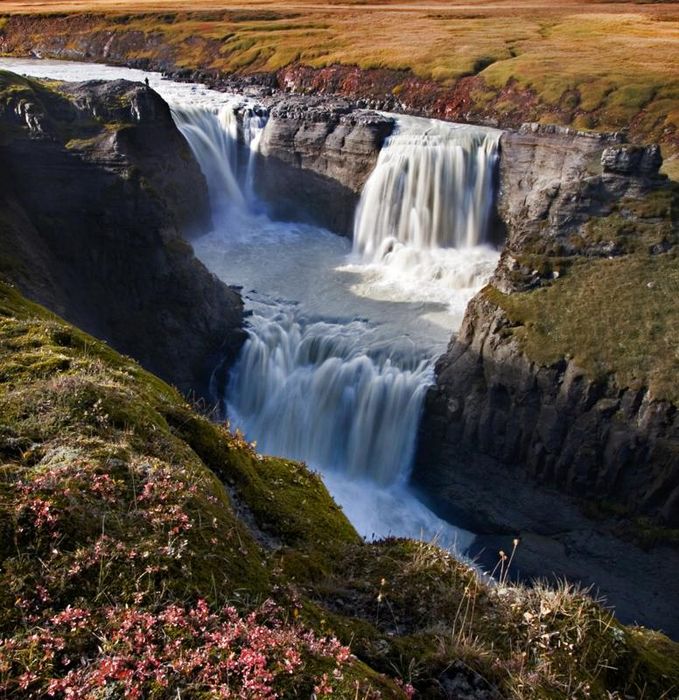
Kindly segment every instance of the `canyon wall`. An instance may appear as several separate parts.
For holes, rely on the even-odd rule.
[[[309,221],[344,235],[351,235],[354,213],[363,185],[374,167],[382,144],[393,128],[394,120],[374,112],[358,109],[345,100],[290,96],[263,102],[270,105],[269,117],[262,136],[257,156],[256,190],[269,206],[272,215],[277,218]]]
[[[676,307],[679,193],[677,187],[658,175],[659,149],[628,145],[620,135],[597,135],[549,126],[527,125],[503,135],[498,206],[508,237],[492,282],[471,300],[460,331],[436,365],[436,381],[426,397],[412,481],[439,514],[480,534],[469,554],[492,569],[499,549],[510,550],[515,536],[521,539],[513,567],[524,578],[554,574],[591,586],[614,601],[619,614],[630,620],[638,614],[638,590],[645,590],[644,614],[651,623],[678,635],[670,610],[679,595],[672,572],[679,564],[675,535],[679,520],[679,415],[677,411],[677,367],[671,344]]]
[[[620,137],[576,133],[564,128],[528,126],[502,137],[499,212],[507,228],[507,241],[493,281],[470,302],[460,333],[436,366],[437,382],[428,397],[422,431],[419,478],[437,462],[445,469],[439,455],[462,445],[498,459],[536,480],[588,499],[606,498],[632,513],[652,516],[672,527],[679,525],[679,419],[673,401],[638,382],[630,386],[609,367],[594,376],[578,365],[576,357],[560,357],[546,365],[527,351],[522,339],[527,323],[512,317],[511,298],[513,294],[536,295],[542,287],[566,285],[570,276],[582,274],[578,265],[592,260],[624,258],[634,254],[671,257],[677,244],[676,213],[665,209],[655,212],[647,209],[654,195],[666,193],[671,200],[674,189],[657,174],[661,159],[657,147],[636,147],[622,143]],[[561,314],[569,314],[571,301],[564,294]],[[613,290],[592,288],[591,294],[614,294]]]
[[[175,127],[168,106],[153,90],[125,81],[46,85],[0,72],[0,183],[0,243],[3,264],[2,274],[33,299],[128,354],[181,389],[207,396],[210,374],[220,357],[233,360],[242,342],[242,303],[239,295],[219,282],[194,256],[181,234],[206,229],[210,219],[205,181],[187,145]]]

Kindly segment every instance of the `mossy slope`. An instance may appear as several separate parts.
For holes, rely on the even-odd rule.
[[[623,697],[623,691],[647,698],[669,697],[679,686],[677,646],[659,634],[622,627],[589,597],[576,592],[487,585],[473,570],[432,545],[396,540],[363,544],[318,479],[300,464],[261,456],[239,436],[197,414],[176,391],[125,358],[0,283],[0,524],[0,631],[6,648],[20,648],[10,665],[0,652],[0,683],[41,696],[69,670],[56,662],[36,668],[38,653],[29,640],[44,636],[54,616],[85,615],[82,609],[131,610],[140,615],[168,615],[168,605],[192,606],[202,599],[214,610],[227,601],[246,613],[267,598],[274,597],[295,625],[340,637],[362,661],[351,657],[335,678],[330,661],[309,659],[302,670],[278,687],[284,697],[300,697],[325,673],[336,697],[402,697],[404,692],[379,672],[412,682],[424,697],[440,697],[451,683],[465,683],[505,697]],[[116,633],[115,620],[91,631],[80,621],[64,637],[63,659],[76,652],[84,660],[98,653],[87,640]],[[162,686],[149,696],[165,697]]]
[[[2,529],[0,544],[0,634],[7,640],[22,638],[59,611],[109,605],[147,611],[163,610],[170,604],[190,605],[203,598],[213,607],[229,602],[249,611],[274,593],[268,552],[257,540],[252,527],[239,518],[231,495],[180,434],[190,428],[196,448],[206,450],[207,440],[219,455],[219,475],[234,484],[237,500],[246,493],[252,504],[242,501],[280,541],[280,548],[293,543],[303,548],[313,545],[319,563],[344,542],[358,542],[357,536],[318,480],[300,465],[259,457],[242,439],[196,415],[176,391],[103,344],[21,297],[13,288],[0,283],[0,506]],[[336,690],[346,681],[399,694],[388,682],[354,660]],[[16,688],[11,677],[18,670],[0,659],[0,683],[5,691]],[[42,696],[45,679],[38,674],[23,689]],[[272,498],[272,487],[284,481],[285,498]],[[323,663],[307,666],[306,675],[325,670]],[[262,504],[274,500],[273,520]],[[262,476],[275,469],[278,477],[272,482]]]

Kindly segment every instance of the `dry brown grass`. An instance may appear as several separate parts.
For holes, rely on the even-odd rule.
[[[340,63],[369,68],[402,68],[412,70],[417,76],[450,85],[464,75],[480,73],[493,94],[512,81],[535,92],[540,102],[560,113],[552,118],[564,120],[564,99],[574,103],[566,109],[576,126],[618,129],[633,123],[635,132],[672,144],[679,129],[679,8],[673,3],[644,3],[529,0],[520,3],[497,0],[402,2],[395,0],[350,0],[322,3],[315,0],[273,1],[199,0],[191,4],[183,0],[47,0],[12,0],[0,3],[0,12],[15,13],[62,12],[145,13],[162,11],[164,16],[137,16],[116,27],[164,32],[168,42],[177,49],[181,65],[243,71],[275,70],[297,61],[317,68]],[[185,39],[197,36],[222,42],[218,55],[206,57]],[[167,18],[172,11],[186,14]],[[594,121],[587,115],[596,109]]]

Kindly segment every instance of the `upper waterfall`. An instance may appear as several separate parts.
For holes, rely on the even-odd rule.
[[[493,183],[500,131],[481,127],[448,123],[436,120],[398,116],[395,131],[386,141],[379,155],[376,166],[365,185],[356,214],[354,230],[354,250],[369,259],[382,259],[398,243],[418,250],[471,247],[486,242],[493,208]]]
[[[218,107],[209,107],[178,103],[172,105],[172,114],[177,126],[188,142],[206,178],[213,214],[218,217],[227,211],[235,209],[242,211],[253,208],[255,201],[254,193],[255,157],[267,119],[266,111],[243,102],[240,98],[229,98],[224,104]]]

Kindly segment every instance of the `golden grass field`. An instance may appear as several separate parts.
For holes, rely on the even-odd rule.
[[[214,0],[132,0],[12,1],[0,3],[0,13],[88,12],[136,15],[125,20],[124,28],[163,32],[169,44],[178,48],[181,65],[230,71],[272,71],[296,62],[315,67],[346,63],[364,68],[410,69],[416,76],[452,86],[462,75],[479,74],[489,91],[473,95],[476,103],[489,99],[510,81],[534,92],[541,103],[569,108],[568,101],[577,103],[572,125],[616,130],[634,123],[636,132],[665,143],[667,156],[679,150],[679,3],[653,3],[528,0],[521,2],[494,0],[404,2],[385,0],[327,2],[297,0],[293,2]],[[189,39],[197,36],[222,43],[208,66]],[[596,111],[597,117],[593,122],[587,113]],[[157,13],[181,13],[164,18]]]

